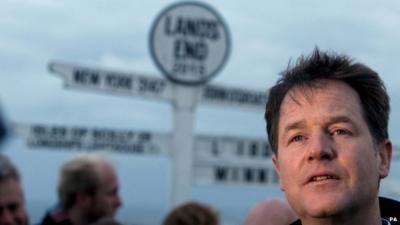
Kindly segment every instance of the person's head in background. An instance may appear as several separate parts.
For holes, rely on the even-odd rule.
[[[109,217],[112,218],[115,216],[117,209],[123,204],[118,193],[119,189],[118,178],[115,170],[111,164],[103,157],[97,154],[91,153],[85,153],[79,154],[68,160],[62,165],[58,186],[58,191],[59,201],[61,205],[68,213],[73,224],[86,224],[95,222],[100,219]]]
[[[245,220],[244,225],[288,225],[295,221],[298,217],[293,210],[288,204],[287,202],[279,199],[268,199],[259,203],[254,207],[250,211],[247,216]]]
[[[270,90],[266,107],[265,117],[267,124],[268,138],[274,152],[273,161],[280,178],[280,185],[292,207],[300,217],[303,224],[343,224],[353,221],[353,224],[380,224],[378,194],[380,180],[388,175],[390,164],[392,147],[388,136],[389,98],[383,83],[376,72],[362,64],[353,62],[349,57],[316,49],[309,57],[303,56],[298,59],[297,64],[281,73],[282,77],[278,81]]]
[[[0,225],[28,225],[28,217],[25,206],[24,197],[21,185],[21,179],[18,171],[16,167],[9,159],[9,158],[0,153]]]
[[[217,213],[210,207],[204,204],[196,202],[190,202],[179,206],[173,209],[165,218],[162,224],[165,225],[219,225],[219,218]]]

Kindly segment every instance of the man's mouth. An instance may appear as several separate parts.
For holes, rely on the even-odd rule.
[[[324,182],[331,181],[340,180],[340,177],[332,173],[318,173],[320,174],[316,174],[310,175],[306,182],[306,184],[313,183]]]
[[[310,180],[310,182],[314,182],[319,181],[327,180],[331,179],[338,180],[339,178],[335,176],[331,175],[324,175],[320,176],[313,176]]]

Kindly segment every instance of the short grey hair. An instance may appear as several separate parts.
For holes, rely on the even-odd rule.
[[[63,164],[61,169],[60,174],[58,185],[58,195],[61,206],[67,209],[72,207],[75,202],[75,198],[77,193],[82,192],[89,195],[94,195],[99,187],[101,180],[100,174],[97,169],[97,165],[105,163],[110,165],[112,164],[101,155],[93,153],[82,153],[75,156],[68,160]]]

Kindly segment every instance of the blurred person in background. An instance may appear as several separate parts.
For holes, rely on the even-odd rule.
[[[259,203],[254,207],[250,211],[245,220],[244,225],[288,225],[298,219],[298,217],[293,210],[286,201],[279,199],[268,199]]]
[[[16,166],[12,163],[8,157],[0,153],[0,225],[28,225],[28,216],[26,211],[20,175],[18,170]],[[0,146],[3,142],[7,134],[6,124],[3,118],[2,113],[0,109]]]
[[[110,162],[100,155],[92,153],[87,153],[83,154],[79,154],[68,160],[63,164],[61,169],[58,186],[58,192],[59,204],[47,213],[41,223],[43,225],[84,225],[94,223],[105,218],[114,218],[117,210],[122,204],[121,200],[118,193],[119,187],[117,174]]]
[[[9,159],[9,158],[0,153],[0,225],[28,225],[28,216],[26,211],[24,199],[24,195],[22,190],[19,172],[16,167]]]
[[[219,218],[217,213],[210,207],[204,204],[196,202],[190,202],[181,205],[173,209],[165,218],[162,224],[165,225],[219,225]]]

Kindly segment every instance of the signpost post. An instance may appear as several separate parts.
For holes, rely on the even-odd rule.
[[[174,110],[174,131],[172,139],[172,164],[171,162],[172,170],[172,183],[170,200],[173,207],[174,206],[190,199],[192,186],[192,174],[193,164],[192,166],[193,155],[192,151],[193,147],[193,136],[194,112],[196,105],[196,101],[198,92],[198,88],[188,90],[188,87],[176,85],[174,88],[175,92],[175,98],[173,110]]]

